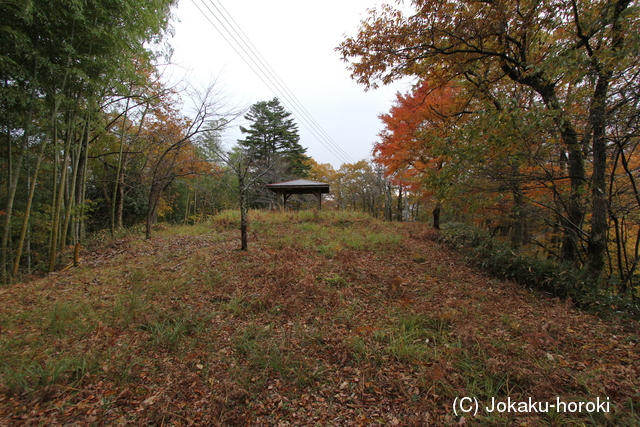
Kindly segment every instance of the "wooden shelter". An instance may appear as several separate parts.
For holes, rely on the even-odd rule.
[[[288,181],[277,183],[267,184],[266,188],[274,192],[279,195],[282,195],[283,205],[285,207],[290,196],[294,194],[314,194],[317,198],[317,208],[321,210],[322,194],[330,192],[329,184],[325,183],[302,179]]]

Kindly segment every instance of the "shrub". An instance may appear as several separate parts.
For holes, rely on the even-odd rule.
[[[568,264],[557,262],[525,254],[511,248],[507,244],[494,240],[486,231],[463,224],[452,223],[447,225],[438,236],[438,241],[455,250],[464,253],[471,263],[482,268],[499,278],[510,280],[528,289],[542,291],[559,298],[570,299],[580,308],[601,312],[616,312],[631,317],[640,317],[640,309],[636,301],[626,296],[612,294],[609,289],[585,278],[583,272]]]

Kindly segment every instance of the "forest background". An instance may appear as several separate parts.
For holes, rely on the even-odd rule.
[[[408,15],[388,5],[371,11],[354,37],[346,39],[337,49],[353,72],[353,78],[370,89],[406,76],[416,80],[412,91],[399,95],[388,113],[380,115],[385,127],[373,150],[373,161],[363,160],[338,167],[313,161],[295,139],[298,167],[292,169],[289,149],[281,145],[268,156],[241,142],[230,150],[220,145],[220,134],[246,111],[229,105],[219,86],[179,90],[164,83],[157,65],[166,59],[163,40],[169,30],[173,1],[35,1],[0,3],[0,72],[1,203],[2,239],[0,263],[3,284],[37,271],[53,271],[69,263],[89,236],[107,229],[113,235],[125,228],[144,223],[149,237],[157,220],[181,223],[199,222],[224,209],[239,207],[245,194],[250,208],[273,208],[277,201],[260,187],[267,183],[299,177],[331,183],[331,192],[323,207],[364,211],[381,219],[432,222],[434,226],[464,224],[483,228],[514,251],[580,274],[579,291],[636,298],[640,245],[638,169],[638,7],[635,1],[563,2],[412,2],[413,13]],[[285,128],[296,134],[296,123],[288,122],[272,132],[276,134]],[[300,198],[296,203],[301,209],[314,202]],[[195,108],[187,114],[182,107],[186,99]],[[289,120],[285,110],[278,119]]]

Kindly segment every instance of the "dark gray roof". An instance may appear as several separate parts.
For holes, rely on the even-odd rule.
[[[299,194],[306,193],[313,193],[319,191],[322,193],[329,193],[329,184],[320,182],[303,179],[299,179],[295,180],[276,183],[268,184],[265,187],[275,192],[283,192]]]

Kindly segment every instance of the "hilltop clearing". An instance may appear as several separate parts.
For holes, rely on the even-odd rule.
[[[433,425],[638,425],[640,353],[638,338],[629,324],[616,325],[572,308],[570,304],[528,292],[508,282],[498,281],[466,265],[460,257],[432,241],[432,232],[423,224],[383,223],[358,214],[321,212],[281,213],[252,212],[249,252],[238,251],[237,217],[225,212],[206,224],[168,228],[149,240],[138,237],[122,238],[84,256],[81,266],[26,283],[0,289],[0,425],[222,425],[416,426]],[[487,412],[494,398],[499,401],[584,402],[582,413],[537,412],[513,413]],[[463,415],[455,404],[463,397],[478,398],[479,413]],[[587,413],[586,408],[598,409],[595,402],[608,402],[608,412]]]

